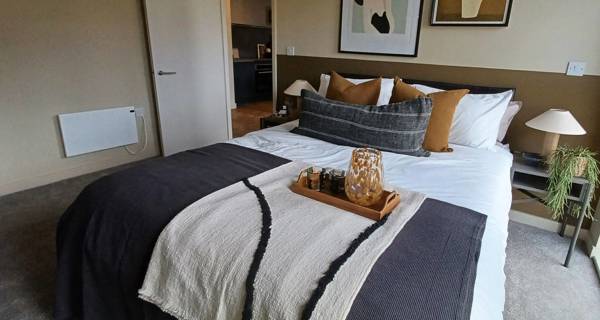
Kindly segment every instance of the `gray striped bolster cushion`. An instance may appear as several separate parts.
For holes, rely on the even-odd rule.
[[[298,127],[292,132],[337,144],[358,147],[370,147],[385,151],[416,156],[429,156],[429,152],[423,149],[422,145],[432,109],[431,98],[423,97],[410,101],[379,106],[373,106],[355,105],[327,99],[315,93],[303,89],[302,93],[303,101]]]

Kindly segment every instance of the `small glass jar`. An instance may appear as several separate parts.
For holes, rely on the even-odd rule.
[[[327,192],[331,192],[331,184],[332,180],[331,180],[333,168],[324,168],[322,171],[320,185],[320,190],[323,191]]]
[[[316,190],[320,190],[320,183],[322,171],[320,168],[316,167],[309,167],[307,171],[307,186],[309,189]]]
[[[345,171],[343,170],[333,170],[331,173],[331,188],[330,186],[331,193],[336,194],[344,194],[345,192],[345,185],[344,187],[345,181]]]

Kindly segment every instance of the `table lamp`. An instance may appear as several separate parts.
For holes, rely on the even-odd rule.
[[[299,79],[294,81],[283,93],[288,96],[295,97],[295,101],[294,102],[295,106],[289,108],[291,113],[290,116],[296,118],[300,110],[301,102],[301,90],[308,90],[314,92],[316,92],[315,88],[311,85],[308,81]]]
[[[559,139],[561,134],[566,135],[583,135],[587,133],[583,128],[569,111],[564,109],[552,108],[525,123],[525,125],[531,128],[546,132],[545,135],[542,147],[541,156],[547,157],[553,153],[557,148]]]

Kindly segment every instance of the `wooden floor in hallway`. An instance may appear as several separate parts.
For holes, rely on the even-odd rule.
[[[250,132],[255,131],[260,129],[260,118],[268,116],[272,114],[272,101],[260,101],[242,105],[232,110],[232,121],[233,137],[240,137]]]

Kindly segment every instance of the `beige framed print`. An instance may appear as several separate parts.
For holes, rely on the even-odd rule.
[[[509,19],[512,5],[512,0],[433,0],[432,6],[431,21],[431,26],[508,26]]]
[[[341,7],[339,52],[387,55],[407,56],[416,57],[418,50],[422,4],[422,0],[341,0]]]

